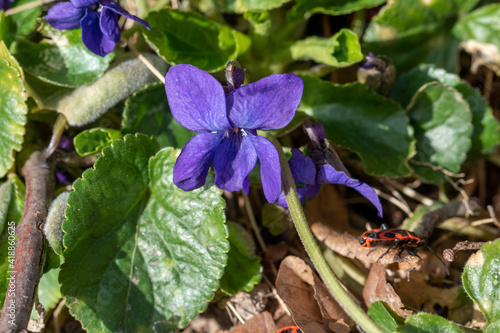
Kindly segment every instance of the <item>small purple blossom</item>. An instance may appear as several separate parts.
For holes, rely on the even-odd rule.
[[[308,156],[306,157],[301,151],[296,148],[292,149],[292,156],[289,162],[292,175],[297,186],[297,190],[299,198],[302,204],[319,193],[321,184],[335,184],[344,185],[353,188],[370,201],[377,209],[379,217],[383,216],[382,206],[378,197],[374,189],[368,185],[356,179],[351,178],[347,171],[334,151],[330,146],[321,123],[317,123],[313,125],[306,122],[306,129],[311,141],[308,147]],[[284,192],[282,192],[279,197],[277,205],[288,208]]]
[[[150,29],[149,24],[145,21],[129,13],[118,4],[120,3],[110,0],[72,0],[69,2],[61,2],[50,8],[46,16],[47,22],[52,26],[57,29],[63,30],[81,28],[82,41],[90,51],[100,56],[104,56],[113,51],[116,45],[120,40],[120,28],[118,24],[117,13],[142,24],[148,29]]]
[[[215,184],[218,188],[230,191],[249,190],[249,174],[259,159],[262,184],[266,199],[270,202],[275,202],[281,191],[281,173],[278,153],[273,144],[262,136],[257,135],[257,130],[279,129],[287,125],[292,119],[302,96],[303,86],[302,80],[294,74],[273,75],[235,89],[226,96],[222,85],[209,74],[191,65],[177,65],[171,67],[165,78],[165,86],[167,97],[172,114],[179,123],[188,129],[199,133],[189,140],[183,149],[174,166],[173,179],[177,186],[186,191],[198,188],[205,184],[207,174],[212,162],[215,173]]]

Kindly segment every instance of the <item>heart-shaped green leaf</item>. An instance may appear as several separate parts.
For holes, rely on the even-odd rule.
[[[148,135],[154,135],[158,140],[161,147],[169,147],[182,148],[186,143],[195,133],[181,126],[173,117],[169,108],[168,102],[166,97],[164,84],[157,83],[147,87],[131,96],[126,100],[123,114],[122,129],[122,133],[142,133]]]
[[[74,144],[76,152],[81,156],[85,156],[99,153],[103,149],[111,144],[115,140],[121,138],[122,136],[119,130],[110,129],[106,128],[92,128],[92,129],[83,131],[78,134],[74,139]]]
[[[10,55],[4,42],[0,40],[0,137],[0,177],[4,176],[12,166],[14,162],[13,151],[20,151],[22,147],[23,137],[25,132],[26,116],[28,109],[25,103],[26,95],[22,79],[22,71],[14,58]]]
[[[468,103],[472,114],[473,133],[471,139],[471,147],[466,158],[470,161],[476,160],[489,155],[493,153],[500,142],[499,129],[499,123],[493,115],[492,111],[487,102],[480,94],[479,90],[472,87],[466,82],[460,79],[458,75],[446,72],[445,70],[437,68],[431,65],[424,64],[413,69],[409,72],[402,75],[395,84],[390,97],[400,102],[403,106],[407,106],[416,92],[425,84],[430,82],[437,81],[450,86],[456,89]]]
[[[413,155],[413,137],[408,118],[403,108],[397,103],[377,94],[364,85],[356,83],[344,85],[337,85],[311,77],[303,77],[304,83],[304,91],[301,103],[301,109],[323,123],[327,136],[333,143],[356,152],[361,158],[366,168],[366,172],[396,177],[408,175],[407,159]]]
[[[156,141],[145,136],[138,134],[114,141],[111,147],[105,148],[93,168],[84,172],[83,177],[74,183],[74,190],[68,199],[67,219],[63,224],[65,249],[63,253],[65,260],[60,273],[61,289],[73,313],[88,331],[109,332],[140,332],[144,331],[173,332],[179,327],[184,326],[204,308],[218,286],[227,258],[228,246],[224,212],[224,202],[216,188],[207,186],[191,192],[184,192],[174,185],[172,179],[175,151],[171,149],[162,150],[155,155],[159,147]]]
[[[454,27],[453,33],[464,42],[471,39],[479,42],[486,43],[495,45],[497,48],[497,53],[500,48],[500,27],[498,23],[498,18],[500,14],[500,4],[492,4],[482,7],[461,18]]]
[[[500,304],[498,301],[500,298],[500,240],[497,239],[484,245],[481,250],[472,255],[469,259],[466,265],[462,276],[462,280],[464,288],[473,301],[477,303],[487,322],[485,329],[490,325],[498,327],[500,320]]]
[[[415,132],[417,154],[409,161],[416,175],[426,181],[433,183],[441,183],[444,179],[444,172],[459,173],[461,164],[464,162],[471,145],[472,123],[472,116],[469,106],[460,93],[453,88],[437,82],[432,82],[423,86],[414,97],[408,108],[408,114]]]
[[[309,37],[294,43],[290,46],[290,55],[293,60],[314,60],[314,61],[335,67],[344,67],[349,66],[362,60],[363,56],[357,35],[347,29],[343,29],[329,38],[314,37]]]
[[[262,268],[260,264],[260,257],[255,255],[255,245],[252,238],[242,226],[233,222],[228,222],[230,250],[228,254],[228,260],[225,272],[221,279],[221,290],[227,293],[233,295],[239,292],[240,290],[251,291],[255,285],[259,282],[261,278]]]
[[[46,25],[43,31],[47,36],[51,38],[50,42],[46,41],[35,43],[25,40],[20,40],[16,46],[16,57],[25,70],[30,73],[41,79],[54,84],[69,87],[75,87],[92,82],[101,76],[108,67],[113,57],[112,52],[105,57],[98,56],[89,51],[82,41],[80,29],[64,30],[58,30]]]
[[[145,31],[144,35],[152,47],[164,60],[173,65],[180,64],[191,64],[203,70],[211,72],[223,69],[228,61],[236,58],[239,50],[234,31],[229,27],[220,25],[195,12],[189,12],[167,9],[150,13],[146,20],[147,20],[151,27],[151,31]]]

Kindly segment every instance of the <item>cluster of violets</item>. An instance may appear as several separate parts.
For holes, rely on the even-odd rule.
[[[230,62],[225,72],[228,84],[225,88],[209,74],[191,65],[178,65],[171,67],[165,78],[165,88],[172,115],[183,127],[198,133],[185,145],[174,167],[174,183],[186,192],[204,186],[209,169],[212,165],[215,172],[215,186],[228,191],[249,190],[249,175],[259,159],[262,185],[266,199],[286,208],[287,204],[282,188],[279,155],[273,143],[257,134],[257,130],[283,129],[293,118],[303,93],[303,81],[294,74],[271,75],[251,84],[243,85],[244,71]],[[149,29],[148,23],[127,12],[117,2],[110,0],[71,0],[57,4],[50,9],[46,17],[47,22],[55,28],[61,30],[81,28],[83,42],[91,52],[103,57],[113,51],[120,38],[117,13],[140,23]],[[321,124],[305,126],[311,139],[307,157],[298,149],[292,149],[292,157],[289,162],[293,177],[298,185],[297,192],[302,203],[319,193],[321,184],[332,183],[352,187],[369,200],[378,209],[378,215],[382,217],[382,208],[375,190],[366,184],[351,178],[336,156],[328,144]]]
[[[231,70],[225,72],[229,83],[226,89],[209,74],[191,65],[179,65],[171,67],[165,78],[165,87],[170,109],[175,119],[183,126],[198,133],[184,147],[174,167],[174,183],[183,190],[189,191],[203,186],[209,169],[212,164],[215,172],[215,184],[218,188],[230,191],[249,190],[249,175],[259,159],[262,185],[266,199],[272,203],[277,201],[278,205],[287,207],[285,196],[282,190],[279,155],[274,145],[265,138],[257,134],[257,130],[282,129],[293,119],[303,93],[303,83],[301,78],[293,74],[272,75],[255,82],[242,86],[244,76],[239,69],[234,76]],[[376,192],[368,185],[350,177],[326,139],[322,123],[306,126],[311,142],[309,146],[309,156],[304,156],[299,149],[292,149],[292,157],[289,162],[294,180],[300,185],[297,190],[302,203],[319,193],[321,184],[331,183],[344,185],[353,188],[368,199],[378,209],[378,215],[382,217],[382,207]]]

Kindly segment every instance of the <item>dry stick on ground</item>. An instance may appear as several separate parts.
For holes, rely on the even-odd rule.
[[[45,153],[37,151],[32,154],[23,167],[22,172],[26,182],[26,197],[23,216],[17,228],[17,237],[15,255],[15,264],[11,274],[9,288],[4,303],[0,320],[0,332],[4,333],[11,332],[18,332],[27,328],[42,270],[45,239],[43,232],[43,225],[46,219],[50,202],[53,196],[54,186],[53,173],[54,167],[51,159],[47,160]],[[13,303],[15,312],[11,314],[9,307]]]

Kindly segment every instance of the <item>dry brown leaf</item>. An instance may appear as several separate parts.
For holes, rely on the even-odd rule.
[[[391,251],[379,260],[380,256],[387,251],[387,247],[373,248],[362,247],[359,243],[358,239],[351,235],[346,233],[341,234],[329,227],[321,223],[316,223],[311,226],[311,230],[318,240],[324,242],[326,246],[340,255],[353,259],[359,259],[366,267],[370,263],[377,263],[377,259],[379,264],[385,265],[395,263],[405,263],[407,264],[399,268],[408,270],[420,266],[423,261],[419,258],[410,254],[405,251],[399,256],[398,254],[400,250],[396,249]]]
[[[256,315],[260,313],[265,309],[268,299],[267,295],[271,292],[269,288],[266,284],[260,283],[249,293],[242,291],[239,292],[234,296],[230,300],[237,312],[244,320],[248,320]]]
[[[301,328],[304,333],[348,332],[354,324],[352,321],[334,299],[322,281],[313,273],[311,268],[300,258],[292,256],[288,256],[283,261],[280,267],[276,283],[276,287],[279,295],[287,305],[292,313],[295,323]],[[335,330],[328,328],[333,326]],[[333,323],[338,325],[329,325]]]
[[[439,314],[449,319],[459,323],[464,324],[472,319],[473,315],[473,302],[465,295],[461,286],[457,285],[450,288],[437,287],[427,283],[428,275],[423,272],[420,271],[412,273],[410,283],[404,279],[394,284],[394,288],[401,299],[407,306],[427,312]]]
[[[374,301],[382,301],[388,304],[389,307],[400,316],[405,318],[411,315],[413,312],[403,309],[404,305],[392,286],[387,281],[385,275],[385,267],[380,264],[373,264],[367,279],[363,292],[363,296],[366,306],[369,307]]]
[[[257,315],[246,321],[243,325],[239,325],[234,328],[229,332],[233,333],[277,333],[277,328],[275,324],[271,314],[266,311]]]

